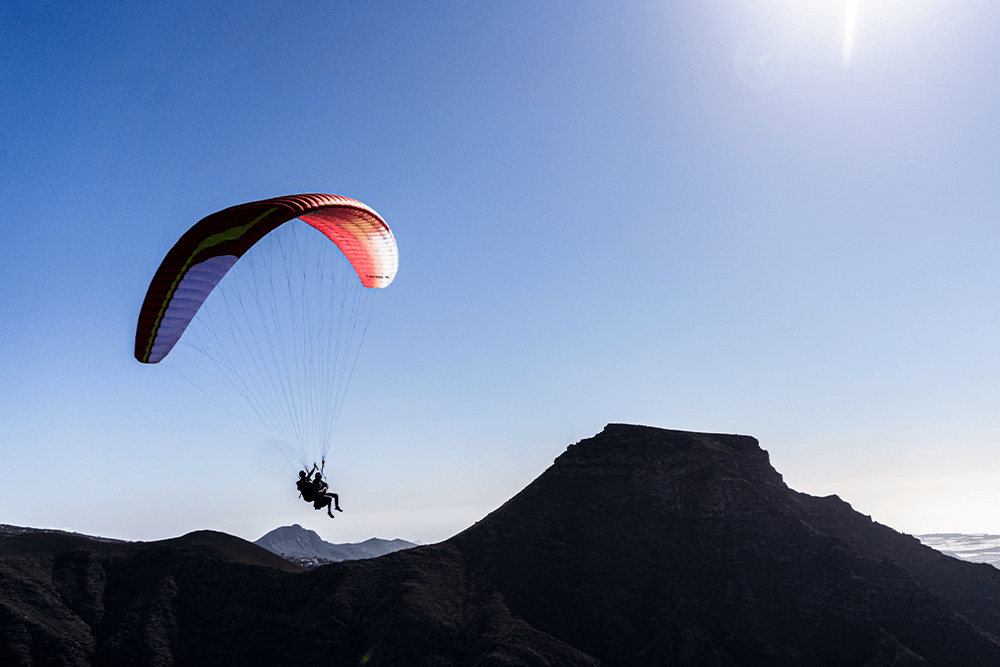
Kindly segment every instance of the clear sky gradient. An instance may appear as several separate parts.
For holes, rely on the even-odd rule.
[[[542,472],[568,446],[614,421],[756,436],[790,487],[817,495],[836,493],[866,514],[903,532],[1000,532],[1000,45],[1000,4],[991,0],[726,0],[610,2],[89,2],[0,0],[0,461],[0,522],[146,540],[212,528],[253,540],[275,527],[299,522],[333,543],[380,537],[432,542],[449,537],[492,511]],[[139,364],[132,355],[136,316],[153,272],[176,239],[204,215],[241,202],[300,192],[340,193],[372,205],[392,227],[400,249],[399,274],[378,300],[333,446],[333,481],[346,511],[333,522],[295,498],[293,470],[266,441],[167,369]]]

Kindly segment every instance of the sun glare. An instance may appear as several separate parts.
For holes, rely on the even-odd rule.
[[[845,18],[844,31],[843,60],[845,67],[849,64],[853,49],[858,8],[860,0],[845,0]]]

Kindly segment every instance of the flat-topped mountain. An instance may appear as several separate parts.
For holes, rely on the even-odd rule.
[[[39,535],[0,539],[0,664],[347,665],[560,665],[851,666],[1000,666],[1000,569],[951,559],[858,513],[836,497],[816,498],[789,490],[755,439],[745,436],[704,434],[613,424],[596,436],[569,447],[540,477],[487,518],[443,543],[302,571],[255,545],[220,534],[198,533],[165,542],[110,545]]]

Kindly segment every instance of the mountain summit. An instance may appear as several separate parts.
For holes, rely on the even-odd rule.
[[[605,664],[726,665],[951,665],[1000,664],[1000,642],[953,611],[945,598],[935,596],[892,558],[940,569],[924,578],[941,594],[949,591],[939,583],[953,574],[978,587],[981,598],[973,602],[952,590],[954,602],[999,635],[1000,572],[958,563],[856,512],[836,497],[820,499],[790,491],[753,437],[683,432],[612,423],[596,436],[569,447],[544,474],[493,514],[450,541],[499,593],[513,616]]]
[[[255,546],[241,541],[185,537],[166,543],[113,545],[27,542],[20,536],[0,539],[0,664],[75,664],[276,665],[310,663],[338,665],[530,665],[813,666],[904,667],[920,665],[967,667],[1000,665],[1000,570],[954,560],[857,513],[837,497],[817,498],[789,490],[755,439],[747,436],[706,434],[611,423],[598,435],[571,446],[533,483],[485,519],[445,542],[299,573],[252,553]]]

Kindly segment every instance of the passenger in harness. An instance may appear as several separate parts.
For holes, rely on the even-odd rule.
[[[304,501],[312,503],[316,510],[326,508],[329,516],[335,518],[331,510],[331,505],[338,511],[343,511],[339,506],[339,498],[337,494],[328,492],[328,486],[322,478],[322,473],[316,471],[315,463],[313,467],[308,473],[303,470],[299,472],[299,478],[295,485]]]
[[[339,498],[338,494],[328,491],[328,486],[322,478],[322,474],[316,471],[315,478],[312,483],[315,496],[314,506],[317,510],[326,507],[328,511],[328,515],[332,518],[335,518],[331,511],[331,501],[336,511],[343,511],[339,506]]]

